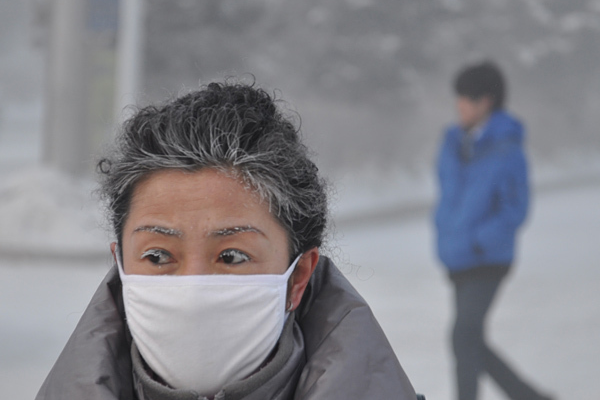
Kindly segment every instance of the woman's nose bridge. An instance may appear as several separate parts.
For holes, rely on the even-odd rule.
[[[195,256],[188,257],[184,260],[183,265],[179,268],[178,275],[206,275],[213,274],[214,272],[210,262],[205,258],[201,257],[197,255],[193,255]]]

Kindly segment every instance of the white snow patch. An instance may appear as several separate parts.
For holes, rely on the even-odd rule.
[[[47,253],[79,253],[97,254],[106,250],[107,236],[100,227],[102,219],[99,204],[93,200],[91,193],[92,183],[85,181],[79,181],[49,168],[36,167],[9,173],[0,180],[0,249],[0,253],[22,253],[26,254]]]
[[[393,210],[403,207],[418,204],[432,204],[436,191],[436,187],[433,172],[426,174],[409,174],[400,168],[386,171],[365,167],[362,172],[343,175],[334,181],[336,191],[335,197],[332,201],[332,215],[334,219],[339,221],[376,210],[380,211]]]

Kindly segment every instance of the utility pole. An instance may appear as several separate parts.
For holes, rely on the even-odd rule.
[[[43,151],[43,160],[45,164],[73,175],[81,175],[90,169],[86,162],[90,159],[87,148],[85,79],[85,27],[86,1],[78,0],[53,0],[52,5],[47,59]]]
[[[127,106],[138,104],[138,97],[140,93],[140,87],[142,80],[142,74],[144,19],[145,13],[144,4],[144,0],[120,0],[119,9],[119,26],[117,48],[117,71],[115,97],[115,121],[121,122],[131,115],[127,110]]]

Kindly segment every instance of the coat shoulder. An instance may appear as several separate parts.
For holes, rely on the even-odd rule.
[[[68,398],[83,398],[94,400],[133,399],[131,376],[131,364],[123,319],[121,313],[120,281],[116,269],[112,267],[93,296],[75,329],[39,391],[36,400],[56,400]]]
[[[412,400],[417,397],[384,333],[366,302],[329,258],[323,257],[316,269],[301,312],[298,321],[304,335],[307,361],[299,382],[297,394],[301,399],[341,398],[401,399]]]

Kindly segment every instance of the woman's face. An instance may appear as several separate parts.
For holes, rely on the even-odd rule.
[[[262,201],[256,193],[247,189],[237,180],[221,172],[209,169],[204,169],[196,172],[164,171],[154,173],[137,185],[133,194],[128,217],[124,226],[122,238],[123,267],[126,274],[154,275],[159,274],[186,275],[219,274],[282,274],[289,266],[288,234],[269,212],[268,204]]]

